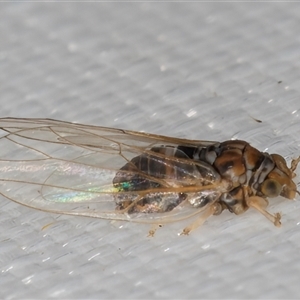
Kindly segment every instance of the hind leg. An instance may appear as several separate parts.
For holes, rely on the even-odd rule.
[[[290,170],[292,171],[293,175],[294,178],[296,175],[294,171],[295,171],[300,161],[300,156],[296,159],[294,159],[292,160]]]
[[[212,215],[217,215],[221,213],[223,209],[220,203],[215,203],[204,210],[200,216],[192,223],[183,229],[183,230],[180,235],[187,235],[193,230],[194,230],[199,227]]]
[[[153,224],[150,229],[148,233],[147,237],[154,237],[155,234],[158,228],[160,228],[163,226],[160,224]]]

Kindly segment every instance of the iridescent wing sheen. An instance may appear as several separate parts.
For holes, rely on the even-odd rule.
[[[162,213],[130,213],[120,210],[116,210],[116,198],[137,201],[143,197],[156,197],[161,196],[171,201],[180,194],[184,193],[187,199],[193,200],[208,194],[213,195],[207,205],[215,202],[224,190],[218,185],[220,181],[219,175],[210,165],[185,158],[166,157],[151,150],[155,146],[167,145],[173,147],[178,145],[195,146],[199,145],[208,146],[216,142],[186,140],[130,131],[78,124],[45,119],[22,119],[6,118],[0,120],[0,180],[1,184],[0,193],[7,198],[27,206],[42,210],[64,214],[78,215],[110,219],[146,222],[152,223],[157,220],[162,223],[183,219],[200,212],[204,208],[198,209],[192,208],[188,201],[183,201],[173,210]],[[141,154],[150,162],[155,161],[156,166],[169,169],[165,175],[160,177],[144,172],[133,166],[130,170],[122,170],[122,167]],[[112,183],[117,174],[132,177],[136,175],[157,184],[158,187],[144,190],[136,182],[135,191],[127,191]],[[179,178],[174,177],[175,172],[180,172],[184,174]]]

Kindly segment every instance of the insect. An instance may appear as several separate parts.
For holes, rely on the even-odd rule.
[[[3,196],[24,205],[49,212],[155,224],[162,224],[192,218],[192,222],[182,230],[185,235],[199,226],[211,215],[217,215],[226,210],[238,215],[243,213],[250,207],[260,212],[276,226],[280,226],[280,213],[271,214],[267,211],[268,199],[280,196],[293,200],[298,192],[294,182],[295,170],[300,159],[293,160],[289,168],[283,157],[277,154],[270,154],[257,150],[244,141],[234,140],[220,142],[189,140],[124,130],[78,124],[46,119],[27,119],[5,118],[0,120],[0,179],[1,183],[0,192]]]

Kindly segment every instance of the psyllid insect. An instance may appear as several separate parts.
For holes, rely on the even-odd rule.
[[[275,225],[280,226],[280,213],[271,214],[266,209],[269,199],[279,196],[293,200],[298,192],[293,180],[299,159],[293,160],[290,169],[282,156],[258,151],[245,141],[233,140],[222,142],[200,141],[174,138],[151,134],[44,119],[24,119],[6,118],[0,120],[0,129],[2,133],[0,140],[0,193],[11,200],[33,208],[55,213],[86,216],[99,218],[158,224],[163,224],[194,217],[194,221],[181,232],[187,234],[202,224],[209,216],[220,214],[224,209],[238,215],[252,207],[261,213]]]

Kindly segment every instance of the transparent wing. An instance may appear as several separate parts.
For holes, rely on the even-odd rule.
[[[201,162],[196,163],[188,158],[180,158],[169,157],[151,149],[165,145],[176,147],[177,145],[208,146],[216,142],[192,141],[129,131],[70,123],[45,119],[22,119],[6,118],[0,120],[1,135],[0,140],[0,193],[12,200],[27,206],[42,210],[59,213],[111,219],[139,221],[153,223],[156,219],[160,222],[170,222],[188,217],[201,211],[206,206],[215,202],[224,190],[220,183],[220,177],[211,166]],[[137,207],[144,198],[153,206],[155,202],[170,208],[164,208],[163,213],[149,210],[140,212],[123,209],[119,202],[129,202]],[[138,157],[142,157],[152,167],[146,172],[139,168],[132,161]],[[190,204],[201,200],[206,196],[206,203],[196,210]]]

